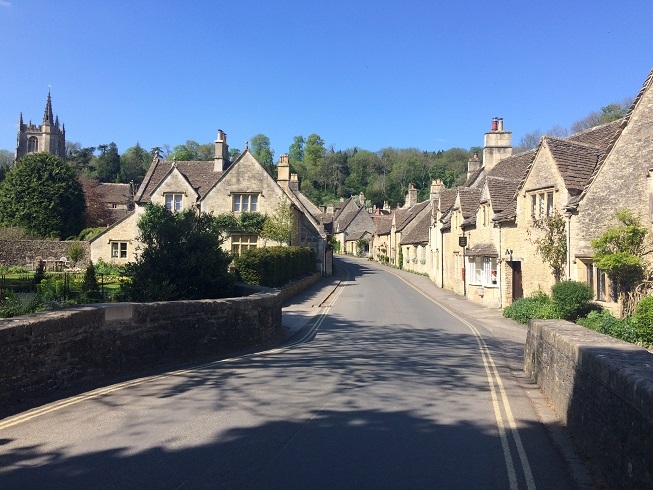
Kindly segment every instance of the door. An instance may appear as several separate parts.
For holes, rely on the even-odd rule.
[[[512,299],[514,303],[514,301],[523,297],[522,274],[521,265],[521,261],[514,261],[510,263],[512,271]]]

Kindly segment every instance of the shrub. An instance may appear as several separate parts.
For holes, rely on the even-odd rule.
[[[7,318],[33,313],[40,310],[42,306],[39,295],[32,293],[17,293],[7,292],[5,296],[0,303],[0,317]]]
[[[636,306],[633,318],[640,328],[647,329],[653,329],[653,296],[648,296],[641,299]]]
[[[635,317],[621,319],[614,317],[609,311],[605,310],[600,312],[594,311],[590,312],[586,318],[581,318],[577,320],[577,324],[598,332],[605,334],[624,341],[641,345],[645,347],[650,347],[653,343],[653,329],[640,325]]]
[[[512,304],[505,308],[503,314],[505,317],[510,318],[518,322],[526,324],[529,320],[534,318],[543,319],[549,319],[560,318],[559,313],[550,299],[544,292],[540,291],[535,293],[532,297],[518,299]]]
[[[293,247],[266,247],[247,250],[234,258],[234,263],[241,281],[250,284],[272,287],[281,286],[298,277],[315,272],[315,255],[313,249],[306,247]]]
[[[570,321],[575,321],[578,317],[586,315],[590,310],[589,304],[593,298],[593,290],[590,285],[582,282],[572,281],[557,282],[552,288],[552,302],[559,313],[561,318]]]

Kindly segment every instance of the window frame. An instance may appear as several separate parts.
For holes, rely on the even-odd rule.
[[[167,210],[175,212],[182,211],[183,209],[184,194],[179,192],[170,192],[168,193],[164,193],[164,206]]]
[[[110,243],[110,255],[112,259],[126,259],[128,256],[128,241],[112,240]]]
[[[232,193],[232,212],[236,213],[243,212],[258,212],[259,208],[258,203],[259,193]]]
[[[230,239],[231,251],[232,254],[241,254],[245,250],[253,249],[258,248],[258,244],[259,236],[255,234],[240,233],[236,233],[231,235]]]

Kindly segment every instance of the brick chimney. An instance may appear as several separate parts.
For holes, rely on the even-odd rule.
[[[365,205],[365,197],[363,192],[361,191],[359,195],[359,203],[361,207],[364,207]]]
[[[501,160],[512,155],[511,137],[512,133],[508,131],[504,131],[504,125],[503,118],[494,117],[492,121],[491,132],[485,133],[483,153],[483,167],[487,173]]]
[[[441,179],[436,179],[431,182],[430,197],[430,201],[439,203],[439,199],[442,191],[444,189],[444,185]]]
[[[227,169],[230,163],[229,158],[229,151],[227,143],[227,135],[222,130],[218,130],[217,137],[215,141],[214,172],[223,171]]]

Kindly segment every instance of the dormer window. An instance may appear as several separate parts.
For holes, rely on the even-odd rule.
[[[258,212],[258,194],[232,194],[232,212]]]
[[[170,193],[164,195],[165,199],[165,207],[170,211],[181,211],[183,207],[182,202],[183,204],[183,194],[179,193]]]

